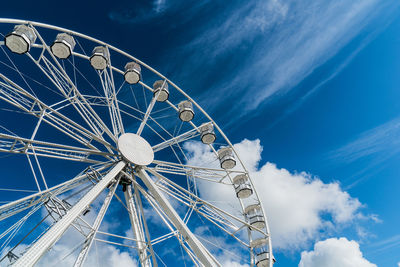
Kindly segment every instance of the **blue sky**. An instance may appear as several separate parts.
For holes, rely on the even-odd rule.
[[[252,143],[242,150],[256,149],[261,157],[253,162],[255,175],[269,175],[293,185],[299,182],[299,187],[293,186],[292,190],[284,193],[302,198],[300,191],[313,184],[316,200],[325,198],[317,192],[326,192],[326,197],[344,201],[339,208],[326,199],[326,206],[322,207],[304,203],[305,219],[303,228],[287,228],[291,230],[310,233],[308,238],[282,239],[276,251],[277,266],[316,266],[318,251],[329,259],[329,245],[347,245],[354,249],[353,257],[360,250],[365,261],[384,267],[395,266],[400,262],[399,198],[400,150],[400,89],[400,48],[400,4],[395,1],[362,0],[358,1],[287,1],[281,0],[253,1],[203,1],[158,0],[152,1],[80,2],[68,4],[61,9],[53,10],[51,1],[26,1],[22,4],[3,3],[0,12],[1,17],[26,19],[48,23],[78,31],[105,41],[130,53],[166,75],[196,100],[224,130],[234,144],[242,144],[242,139],[259,140],[258,144]],[[275,203],[283,204],[279,218],[284,221],[291,204],[282,200]],[[351,212],[344,220],[339,216],[347,211]],[[313,218],[319,220],[315,225],[307,224]],[[270,183],[280,183],[269,178]]]

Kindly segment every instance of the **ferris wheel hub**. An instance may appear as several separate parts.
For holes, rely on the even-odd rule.
[[[152,148],[150,144],[142,137],[136,134],[130,133],[125,133],[119,137],[118,142],[118,148],[124,160],[128,161],[133,164],[141,166],[145,166],[151,164],[154,158],[154,153]]]

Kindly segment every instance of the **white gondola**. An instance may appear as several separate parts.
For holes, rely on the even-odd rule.
[[[27,53],[30,49],[31,46],[35,41],[37,37],[33,29],[25,25],[16,25],[13,30],[12,32],[5,36],[5,40],[4,40],[6,47],[12,51],[13,52],[18,54],[22,54]]]
[[[98,46],[93,49],[92,55],[90,58],[90,62],[93,68],[94,68],[97,70],[104,70],[107,66],[109,62],[109,53],[107,48],[103,46]]]
[[[270,253],[267,251],[262,251],[257,254],[256,255],[256,266],[259,267],[269,267],[270,257]],[[273,265],[276,261],[275,258],[273,258]]]
[[[263,237],[257,239],[255,239],[251,241],[250,246],[250,247],[254,249],[259,248],[261,248],[267,245],[268,241],[267,238]]]
[[[244,211],[250,225],[255,227],[259,229],[262,229],[266,227],[265,219],[262,213],[261,206],[258,204],[254,204],[247,206]]]
[[[125,66],[125,70],[124,77],[125,81],[130,84],[135,84],[139,82],[141,78],[141,68],[139,64],[135,62],[128,62]]]
[[[157,80],[153,85],[153,90],[154,88],[153,95],[156,96],[159,91],[161,91],[158,95],[157,101],[162,102],[166,101],[169,97],[168,84],[163,80]]]
[[[70,35],[66,33],[59,33],[56,37],[55,41],[53,43],[50,48],[52,53],[58,58],[63,59],[67,59],[71,55],[76,43],[73,37]]]
[[[183,100],[185,101],[181,101],[178,105],[179,113],[179,118],[183,121],[187,122],[192,120],[194,116],[193,106],[191,102],[187,100]]]
[[[256,266],[259,267],[268,267],[269,265],[270,257],[270,253],[266,250],[266,246],[268,242],[267,238],[263,237],[259,238],[251,241],[250,246],[250,247],[254,249],[255,254],[256,258]],[[273,257],[273,262],[271,263],[275,263],[275,259]]]
[[[209,124],[204,124],[200,126],[201,139],[202,143],[207,144],[211,144],[215,142],[216,138],[215,131],[214,133],[214,128],[212,123],[207,123]]]
[[[253,190],[251,186],[248,181],[248,176],[245,174],[239,174],[233,178],[233,183],[235,188],[236,194],[238,198],[243,199],[247,198],[253,194]]]
[[[226,169],[231,169],[235,167],[236,165],[236,161],[231,148],[229,147],[226,147],[219,149],[218,152],[217,151],[219,159],[221,168]]]

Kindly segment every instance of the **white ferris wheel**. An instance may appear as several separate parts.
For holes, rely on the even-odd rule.
[[[69,259],[73,266],[84,266],[90,258],[100,257],[94,251],[101,245],[113,246],[134,256],[141,266],[164,266],[174,261],[173,266],[222,266],[219,255],[223,254],[235,261],[258,267],[272,267],[274,260],[266,216],[252,179],[231,143],[211,117],[187,94],[174,83],[145,63],[111,45],[80,33],[47,24],[13,19],[0,19],[0,33],[3,39],[0,43],[0,148],[0,224],[0,266],[39,266],[49,254],[59,262]],[[213,200],[213,195],[203,194],[208,188],[230,190],[232,196],[227,204]],[[53,248],[73,232],[75,236],[74,245],[62,251]],[[201,159],[193,159],[186,144],[195,144],[205,151]],[[122,225],[130,231],[118,232]],[[181,255],[172,260],[170,255]],[[206,229],[206,235],[197,229]]]

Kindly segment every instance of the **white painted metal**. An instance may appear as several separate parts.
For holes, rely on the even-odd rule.
[[[156,91],[155,89],[153,98],[152,100],[147,108],[146,112],[142,121],[137,132],[138,135],[142,135],[141,134],[146,124],[152,110],[157,100],[158,101],[162,101],[158,99],[164,99],[163,96],[162,97],[164,91],[162,90],[160,90]],[[168,85],[166,85],[166,81],[158,81],[158,83],[162,82],[160,86],[160,88],[165,88],[163,87]],[[155,85],[157,83],[156,81]]]
[[[43,255],[63,234],[68,228],[75,219],[87,208],[89,204],[93,202],[97,197],[109,184],[127,164],[124,162],[120,162],[115,165],[105,177],[97,184],[81,199],[69,210],[67,214],[46,232],[37,242],[32,245],[29,250],[24,253],[12,266],[19,267],[29,267],[34,265]]]
[[[117,99],[114,81],[113,74],[113,70],[110,66],[102,71],[98,71],[101,82],[106,99],[112,125],[113,131],[115,138],[124,133],[124,128],[121,116]],[[109,57],[108,60],[109,64],[111,64],[111,60]],[[105,48],[108,54],[109,54],[107,46]]]
[[[142,180],[158,203],[163,209],[166,214],[174,225],[177,230],[182,234],[185,240],[196,254],[204,265],[208,267],[221,266],[218,262],[191,231],[188,227],[183,221],[164,195],[158,188],[152,179],[147,174],[144,169],[139,169],[137,174]]]
[[[163,142],[153,146],[153,151],[156,152],[157,152],[167,147],[170,147],[174,145],[178,145],[178,144],[191,139],[198,136],[199,135],[199,131],[201,131],[201,127],[211,125],[212,127],[212,123],[210,122],[211,123],[206,123],[199,127],[197,127],[186,132],[178,136],[170,138],[171,139],[166,140]]]
[[[95,140],[109,147],[110,144],[97,136],[61,113],[41,101],[20,86],[15,83],[2,74],[0,72],[0,99],[1,99],[29,114],[30,114],[36,117],[44,116],[43,119],[48,124],[79,142],[88,147],[97,149],[91,144],[91,140]]]
[[[113,195],[114,195],[118,185],[119,181],[119,178],[110,189],[104,201],[102,206],[99,211],[91,231],[88,235],[84,244],[74,264],[74,267],[79,267],[83,265],[87,257],[89,251],[93,243],[94,239],[103,220],[105,214],[111,202]]]
[[[152,266],[151,263],[151,259],[149,258],[146,250],[147,248],[146,240],[144,235],[144,231],[142,225],[140,221],[139,214],[133,198],[131,185],[127,185],[126,189],[124,193],[126,204],[129,211],[129,215],[132,227],[136,240],[139,257],[142,267],[148,267]]]
[[[133,164],[143,166],[148,165],[153,162],[154,157],[154,153],[151,146],[145,139],[140,136],[136,134],[131,133],[127,133],[120,136],[118,140],[118,148],[123,157],[128,161]]]
[[[19,154],[23,154],[53,158],[63,159],[75,161],[79,161],[91,163],[101,163],[101,161],[89,159],[89,157],[93,155],[104,156],[113,156],[113,154],[96,150],[89,149],[65,145],[54,143],[28,139],[10,135],[0,133],[0,152],[5,152]]]
[[[1,221],[11,216],[21,212],[38,204],[46,202],[50,196],[56,196],[60,194],[64,193],[77,187],[83,184],[88,182],[88,176],[85,172],[76,177],[65,182],[48,189],[31,195],[0,206],[0,221]],[[109,166],[105,165],[97,169],[97,171],[101,171]]]

